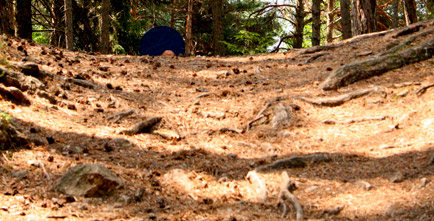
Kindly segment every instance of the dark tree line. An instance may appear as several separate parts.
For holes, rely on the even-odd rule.
[[[286,48],[298,48],[319,45],[339,39],[347,39],[353,36],[408,25],[422,19],[430,19],[434,17],[434,0],[310,0],[287,0],[285,4],[276,5],[258,0],[241,0],[235,1],[217,0],[64,0],[0,0],[0,32],[30,40],[34,39],[35,35],[43,37],[49,44],[71,50],[80,50],[92,52],[137,54],[139,40],[145,31],[155,26],[163,25],[173,27],[183,35],[186,42],[186,54],[225,55],[264,53],[270,51],[270,47],[276,43],[276,37],[282,39],[274,51],[279,51],[284,44]]]

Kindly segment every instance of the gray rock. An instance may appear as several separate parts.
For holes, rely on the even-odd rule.
[[[0,94],[4,95],[7,98],[18,105],[22,105],[29,106],[31,103],[29,99],[24,94],[21,90],[15,87],[5,87],[2,85],[0,85]]]
[[[389,181],[394,183],[398,183],[404,181],[405,177],[404,174],[399,171],[389,177]]]
[[[60,192],[64,194],[76,196],[95,197],[99,197],[106,196],[111,194],[117,189],[124,186],[124,182],[103,165],[97,164],[79,164],[69,169],[69,170],[59,181],[56,187],[56,191]]]
[[[276,105],[274,109],[274,115],[272,121],[272,127],[276,129],[280,128],[289,123],[292,117],[292,113],[290,108],[289,108],[285,105],[281,103],[280,103]]]

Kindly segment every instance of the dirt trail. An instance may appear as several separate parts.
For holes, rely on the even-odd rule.
[[[257,184],[246,179],[247,173],[257,167],[294,156],[308,157],[318,153],[327,153],[331,160],[317,163],[308,160],[304,166],[284,169],[298,188],[292,193],[298,198],[307,219],[352,219],[363,220],[408,219],[430,220],[434,219],[434,88],[429,88],[420,96],[416,92],[424,86],[434,83],[434,58],[390,71],[380,76],[357,82],[335,91],[321,91],[318,85],[332,72],[343,65],[386,51],[392,41],[403,41],[407,36],[391,38],[392,33],[380,37],[368,38],[339,46],[314,59],[309,59],[317,53],[304,54],[296,50],[284,53],[239,57],[148,57],[96,55],[65,51],[10,38],[5,40],[0,50],[10,62],[33,62],[49,75],[43,79],[46,92],[54,97],[57,102],[51,102],[35,93],[24,92],[32,104],[27,107],[0,98],[0,109],[15,118],[11,122],[25,135],[35,142],[29,149],[1,151],[0,162],[0,220],[64,218],[71,220],[139,219],[175,220],[278,220],[282,214],[282,207],[277,204],[282,169],[257,173],[267,187],[267,196],[264,202],[259,195]],[[103,164],[125,181],[125,188],[106,198],[67,197],[54,191],[57,180],[72,166],[87,163]],[[301,97],[314,99],[334,97],[362,89],[376,88],[364,96],[349,100],[338,106],[326,107],[314,105],[296,98]],[[120,132],[153,117],[162,117],[158,127],[160,134],[144,133],[125,135]],[[140,188],[145,194],[137,201],[134,197]],[[93,86],[79,85],[71,79],[79,79]],[[295,220],[295,211],[292,207],[287,216]],[[430,34],[421,37],[420,42],[434,37]],[[134,112],[118,118],[118,113]]]

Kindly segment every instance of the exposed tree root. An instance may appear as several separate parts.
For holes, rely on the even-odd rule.
[[[309,58],[303,63],[306,64],[307,64],[313,61],[322,56],[330,54],[326,52],[323,52],[321,53],[316,54]]]
[[[245,131],[249,131],[252,127],[253,123],[254,123],[263,118],[264,116],[264,112],[276,102],[281,101],[287,99],[282,97],[278,97],[274,99],[266,104],[264,108],[256,115],[255,119],[254,119],[248,123],[245,129]]]
[[[373,91],[377,90],[377,88],[371,88],[367,89],[363,89],[355,91],[335,97],[327,98],[317,98],[317,99],[302,97],[295,97],[295,98],[309,103],[314,105],[323,106],[329,106],[329,107],[341,105],[350,100],[364,96],[372,92]]]
[[[135,110],[134,109],[130,109],[130,110],[118,113],[111,116],[106,119],[108,120],[112,120],[113,118],[115,123],[116,123],[123,118],[133,114],[134,112],[135,114]]]
[[[269,164],[259,167],[255,169],[257,172],[266,172],[275,170],[279,170],[293,168],[305,167],[309,161],[310,162],[312,163],[327,162],[331,160],[331,159],[329,155],[324,153],[317,153],[319,154],[315,154],[306,156],[293,156],[289,158],[279,160]]]
[[[434,37],[423,44],[398,53],[376,57],[375,56],[359,62],[354,62],[344,66],[331,73],[328,77],[320,86],[321,89],[326,90],[333,90],[345,86],[363,79],[365,79],[383,74],[383,73],[403,66],[408,64],[430,59],[434,54]]]
[[[151,132],[151,129],[163,119],[160,117],[153,117],[153,118],[137,123],[136,125],[131,128],[127,130],[121,131],[120,133],[128,135],[134,135],[143,132]]]
[[[390,49],[382,53],[375,55],[375,57],[379,57],[381,56],[395,53],[401,50],[405,47],[409,45],[413,42],[418,38],[422,37],[426,35],[432,34],[434,33],[434,29],[430,29],[430,30],[425,31],[409,37],[406,40]]]
[[[291,201],[291,202],[294,206],[296,210],[296,220],[302,220],[303,218],[303,210],[300,204],[297,199],[292,193],[296,188],[294,183],[292,183],[286,171],[283,171],[281,174],[282,182],[280,186],[280,191],[278,197],[278,204],[282,205],[283,207],[283,211],[281,217],[282,219],[285,218],[288,213],[288,207],[285,201],[285,199],[287,199]]]

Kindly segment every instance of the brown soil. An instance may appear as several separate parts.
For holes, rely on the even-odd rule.
[[[148,57],[97,55],[65,51],[10,38],[4,42],[1,51],[10,62],[25,59],[39,64],[39,68],[58,77],[45,79],[47,93],[58,95],[58,103],[54,105],[34,94],[25,93],[33,104],[25,108],[0,98],[0,109],[16,118],[12,122],[25,136],[42,141],[51,140],[50,144],[31,145],[29,149],[0,151],[0,220],[65,218],[69,220],[147,219],[168,220],[279,220],[283,209],[277,205],[278,188],[281,182],[280,171],[258,173],[267,186],[267,198],[263,203],[257,196],[256,185],[245,179],[247,173],[256,167],[296,155],[305,156],[318,152],[327,153],[333,158],[330,162],[310,163],[305,167],[285,170],[298,187],[294,192],[304,210],[304,216],[309,219],[404,220],[434,220],[434,167],[430,161],[434,155],[434,87],[419,96],[415,92],[426,85],[434,83],[434,58],[385,73],[381,76],[361,81],[336,91],[326,92],[319,90],[318,86],[327,75],[341,66],[384,51],[392,39],[388,36],[370,38],[341,46],[307,64],[303,64],[313,54],[301,54],[295,50],[285,53],[240,57]],[[57,181],[73,165],[91,163],[103,164],[125,181],[125,187],[109,197],[101,198],[68,197],[54,191]],[[301,109],[293,110],[290,124],[276,129],[267,121],[272,115],[273,106],[264,113],[265,118],[257,122],[246,132],[221,131],[222,128],[243,129],[268,102],[278,97],[287,98],[280,103],[298,105]],[[379,87],[378,91],[334,107],[315,106],[293,98],[297,96],[314,97],[333,96],[369,87]],[[167,139],[155,134],[143,133],[130,136],[117,133],[151,117],[163,117],[158,127],[180,136],[180,139]],[[64,81],[62,77],[83,78],[97,85],[98,89],[90,89]],[[134,108],[135,113],[116,122],[110,116]],[[370,117],[386,117],[381,120],[371,120],[349,123],[343,121]],[[140,188],[144,191],[142,201],[135,201],[133,197]],[[392,176],[402,174],[401,180],[393,183]],[[295,219],[295,212],[292,208],[287,217]],[[343,210],[335,215],[332,210],[342,206]],[[324,124],[324,120],[334,120],[337,124]],[[16,49],[21,45],[29,56]],[[361,181],[369,183],[373,188],[366,188]],[[409,36],[402,36],[395,40],[401,41]],[[423,38],[434,38],[433,34]]]

